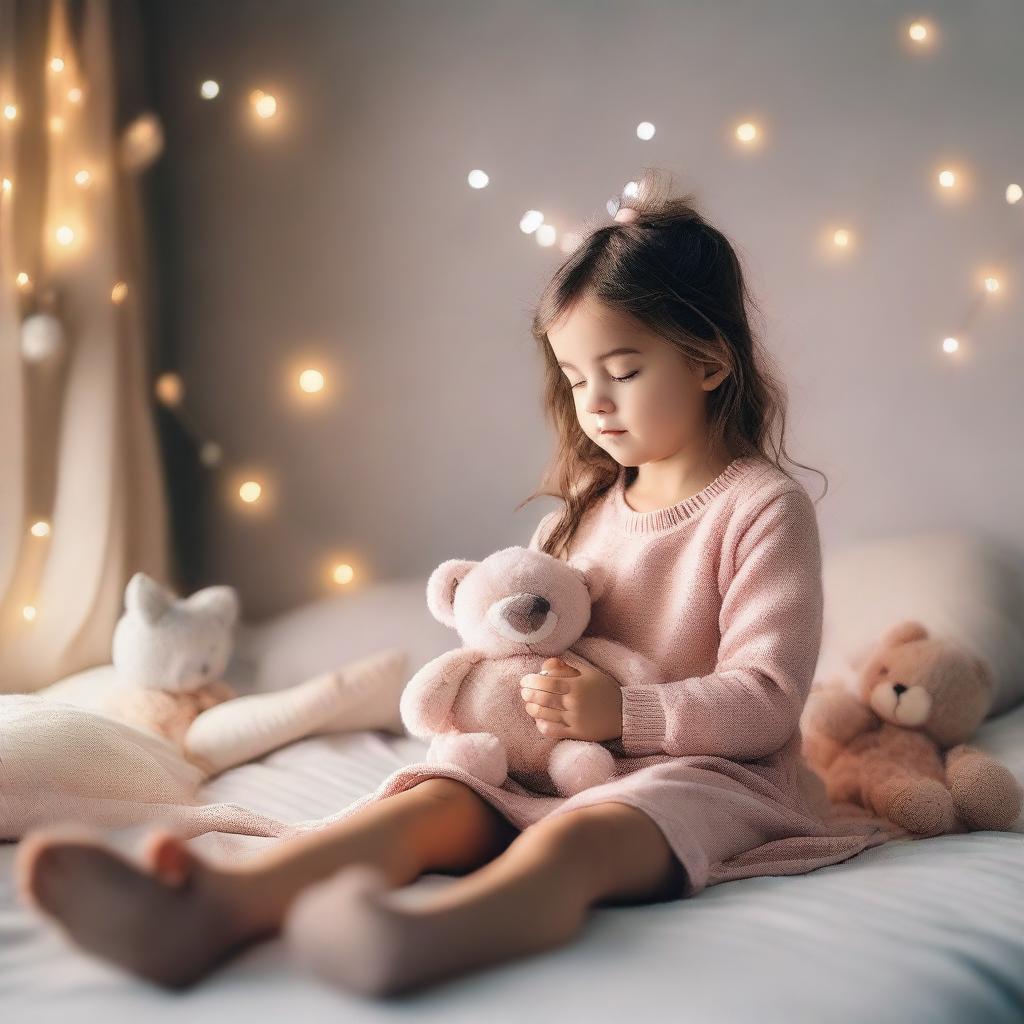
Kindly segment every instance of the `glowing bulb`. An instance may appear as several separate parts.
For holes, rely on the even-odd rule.
[[[50,62],[50,69],[56,73],[59,73],[64,70],[65,64],[64,60],[60,57],[54,57]]]
[[[1024,195],[1024,190],[1019,184],[1013,184],[1008,185],[1005,194],[1007,203],[1012,204],[1019,202]]]
[[[177,373],[168,372],[161,375],[157,380],[155,386],[156,397],[166,406],[171,407],[177,406],[182,400],[184,391],[183,381]]]
[[[544,247],[548,247],[554,243],[556,239],[556,230],[553,225],[547,224],[542,224],[536,231],[535,236],[538,244]]]
[[[36,618],[37,610],[34,605],[25,605],[22,610],[22,616],[27,621],[32,621]]]
[[[637,137],[644,141],[649,140],[655,135],[655,126],[650,122],[644,121],[639,124],[636,129]]]
[[[28,274],[24,272],[18,272],[16,279],[17,288],[25,289],[31,285],[31,280]]]
[[[945,352],[952,353],[958,350],[959,346],[958,340],[954,337],[946,337],[943,342],[943,348]]]
[[[200,462],[208,468],[214,467],[220,463],[222,459],[222,449],[216,442],[205,442],[202,446],[199,453]]]
[[[4,117],[8,120],[14,120],[17,116],[18,111],[16,106],[12,104],[9,104],[4,106]]]
[[[115,304],[121,304],[127,296],[128,290],[127,284],[122,281],[118,281],[113,287],[111,291],[111,301]]]
[[[239,496],[244,503],[251,504],[259,500],[262,493],[262,487],[258,482],[250,480],[244,482],[239,488]]]
[[[476,189],[481,189],[487,186],[489,182],[489,177],[483,170],[477,169],[473,169],[467,177],[469,185]]]
[[[250,94],[250,99],[254,106],[255,111],[260,118],[267,119],[275,115],[277,108],[277,101],[273,96],[257,89]]]
[[[908,29],[908,34],[911,40],[918,42],[923,42],[927,37],[928,33],[927,26],[920,22],[913,22]]]
[[[13,186],[13,182],[9,178],[5,177],[2,180],[2,192],[8,193],[12,191]]]
[[[69,246],[74,242],[75,236],[74,232],[69,226],[63,225],[56,230],[55,235],[57,242],[63,246]]]
[[[562,252],[567,254],[571,252],[581,244],[582,240],[581,234],[577,232],[569,232],[562,235],[560,240],[559,247]]]
[[[833,241],[836,246],[841,247],[847,247],[850,242],[850,232],[846,229],[837,229],[833,235]]]
[[[220,85],[214,80],[206,80],[201,84],[200,91],[201,96],[205,99],[213,99],[220,93]]]
[[[50,117],[49,126],[50,131],[55,134],[62,134],[64,127],[64,119],[59,116]]]
[[[743,142],[751,142],[757,137],[757,128],[753,123],[745,122],[736,127],[736,137]]]
[[[335,565],[332,575],[334,582],[340,585],[344,585],[350,582],[354,577],[354,570],[352,566],[345,563]]]
[[[67,98],[71,103],[76,104],[81,102],[83,94],[81,88],[77,87],[72,87],[67,94]]]
[[[307,393],[311,394],[319,392],[324,389],[325,379],[323,373],[315,369],[306,369],[301,372],[298,380],[300,389]]]
[[[1000,283],[998,279],[992,276],[984,278],[984,286],[986,290],[991,293],[998,291],[1000,287]]]
[[[91,175],[89,171],[84,169],[78,171],[74,176],[75,183],[80,187],[84,188],[89,186],[91,182]]]
[[[544,220],[544,216],[542,212],[535,210],[529,210],[523,216],[520,221],[520,230],[527,234],[533,233],[540,227]]]
[[[30,531],[33,536],[40,538],[48,536],[50,533],[50,526],[48,522],[44,521],[36,521],[31,527]]]
[[[956,181],[955,174],[950,170],[946,169],[941,171],[938,176],[938,180],[941,186],[948,188],[953,187]]]

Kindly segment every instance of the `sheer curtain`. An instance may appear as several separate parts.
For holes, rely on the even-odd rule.
[[[147,290],[138,179],[159,144],[159,124],[143,120],[121,125],[111,6],[108,0],[0,0],[0,375],[0,692],[31,692],[69,674],[110,660],[110,642],[128,577],[139,569],[166,583],[169,570],[167,505],[149,394]]]

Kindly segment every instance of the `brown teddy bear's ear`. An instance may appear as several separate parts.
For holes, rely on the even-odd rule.
[[[607,572],[593,559],[580,555],[573,555],[566,560],[566,564],[577,571],[583,580],[588,590],[592,603],[600,598],[606,588],[608,580]]]
[[[995,688],[995,675],[991,664],[987,659],[978,656],[974,656],[974,660],[977,666],[980,678],[991,694]]]
[[[452,628],[456,626],[453,608],[455,592],[458,585],[479,562],[461,559],[449,559],[439,565],[431,574],[428,580],[426,592],[427,604],[430,611],[438,621]]]
[[[906,620],[891,628],[884,634],[881,641],[884,646],[891,647],[918,640],[925,639],[929,636],[928,629],[921,623],[914,620]]]

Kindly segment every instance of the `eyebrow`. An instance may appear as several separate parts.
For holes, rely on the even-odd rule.
[[[638,349],[626,347],[620,347],[597,357],[597,361],[602,361],[616,355],[623,354],[642,354]],[[570,363],[562,361],[558,361],[557,366],[567,368],[578,369]]]

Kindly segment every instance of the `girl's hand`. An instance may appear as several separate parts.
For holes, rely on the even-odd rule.
[[[525,674],[521,679],[521,695],[528,713],[535,719],[538,730],[546,736],[561,739],[565,738],[600,742],[619,738],[622,734],[622,697],[620,685],[614,678],[595,668],[587,667],[581,671],[556,658],[549,658],[542,664],[542,673]]]

